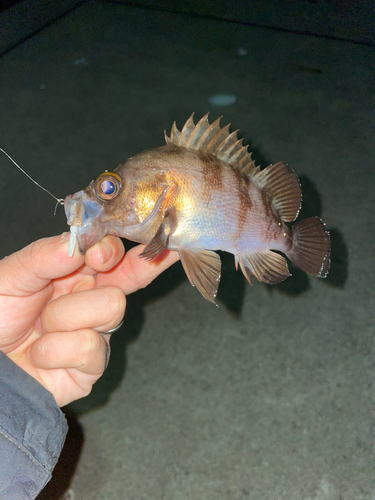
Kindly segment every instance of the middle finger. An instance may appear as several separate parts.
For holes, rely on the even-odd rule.
[[[63,295],[52,301],[45,307],[40,316],[40,321],[43,333],[67,331],[73,331],[85,328],[92,328],[100,332],[105,332],[117,326],[121,321],[124,315],[126,300],[122,291],[118,288],[109,286],[76,292],[68,295]]]

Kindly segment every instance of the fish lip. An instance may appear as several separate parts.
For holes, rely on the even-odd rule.
[[[80,252],[84,254],[86,250],[102,239],[106,233],[106,224],[101,223],[101,216],[104,210],[104,208],[99,202],[88,197],[84,190],[82,190],[72,195],[68,195],[64,201],[64,207],[68,225],[75,228],[75,233],[77,237]]]
[[[64,203],[64,208],[67,219],[68,225],[73,226],[73,225],[78,226],[82,226],[82,199],[84,195],[84,191],[79,191],[73,195],[69,195],[65,198]]]

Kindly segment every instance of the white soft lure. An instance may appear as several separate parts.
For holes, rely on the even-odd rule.
[[[77,226],[74,225],[70,227],[70,236],[68,253],[69,257],[73,257],[75,248],[76,247],[77,237]]]

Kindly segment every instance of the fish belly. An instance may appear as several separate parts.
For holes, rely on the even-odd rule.
[[[274,224],[266,215],[263,209],[254,201],[251,209],[245,210],[243,206],[232,192],[212,194],[209,203],[196,202],[194,210],[177,214],[178,223],[176,231],[169,238],[168,248],[174,250],[183,249],[191,249],[222,250],[233,254],[261,252],[268,250],[270,243],[268,237],[270,224]],[[276,230],[280,229],[275,225]]]

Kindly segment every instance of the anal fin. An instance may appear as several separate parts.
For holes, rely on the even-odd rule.
[[[155,235],[151,241],[140,255],[147,260],[151,260],[156,257],[159,253],[167,247],[169,238],[177,228],[177,218],[175,206],[167,209],[164,218]],[[166,232],[166,218],[168,218],[168,229]]]
[[[212,251],[200,249],[180,249],[179,252],[182,264],[188,278],[192,286],[196,286],[205,299],[214,303],[216,297],[221,275],[221,261],[219,255]]]
[[[251,284],[250,278],[253,274],[260,282],[264,282],[268,284],[276,284],[284,280],[290,275],[286,259],[282,256],[272,251],[267,251],[263,253],[242,254],[236,255],[236,263],[238,262],[243,273],[250,284]]]

